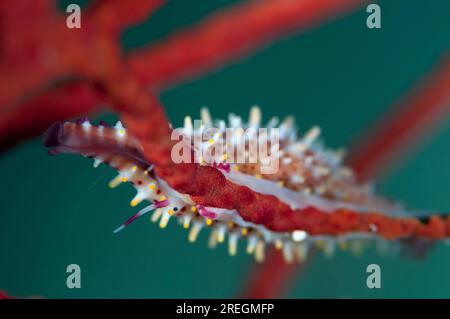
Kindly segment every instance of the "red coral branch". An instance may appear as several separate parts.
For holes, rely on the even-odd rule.
[[[129,60],[130,68],[142,82],[154,88],[159,88],[174,84],[185,78],[219,67],[224,63],[239,57],[267,44],[274,39],[287,35],[295,31],[303,30],[315,26],[361,6],[364,0],[306,0],[302,1],[292,0],[260,0],[252,1],[229,8],[212,15],[198,25],[179,31],[160,42],[130,55]]]
[[[0,82],[1,93],[0,96],[0,105],[2,109],[6,107],[11,107],[15,99],[21,97],[25,94],[34,91],[37,86],[41,83],[47,83],[51,80],[60,76],[61,65],[48,60],[51,56],[58,53],[47,45],[54,32],[51,27],[56,22],[57,18],[55,10],[49,2],[40,0],[31,2],[18,0],[20,1],[1,1],[0,6],[1,28],[0,28],[2,44],[1,43]]]
[[[102,99],[98,100],[100,95],[115,100],[120,99],[123,104],[133,103],[136,108],[142,108],[146,101],[138,91],[145,92],[133,77],[128,74],[127,67],[123,61],[118,37],[121,30],[129,23],[133,23],[147,16],[162,4],[161,0],[142,0],[130,2],[116,0],[110,1],[97,1],[87,12],[82,14],[82,29],[69,29],[66,25],[65,16],[59,15],[48,1],[40,0],[31,2],[18,0],[16,1],[1,1],[0,6],[1,27],[0,32],[1,45],[0,80],[0,132],[6,133],[0,137],[0,146],[4,148],[21,139],[43,131],[53,120],[63,120],[69,117],[93,111]],[[77,84],[62,87],[67,79],[77,79]],[[40,114],[38,123],[34,116]]]

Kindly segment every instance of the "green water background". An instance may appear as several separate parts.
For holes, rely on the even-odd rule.
[[[15,147],[0,157],[1,182],[0,187],[0,288],[19,296],[38,295],[53,298],[91,298],[232,297],[239,293],[253,264],[253,260],[242,252],[232,258],[227,255],[225,245],[213,251],[206,248],[206,232],[201,234],[196,244],[188,244],[186,232],[173,222],[163,231],[146,219],[139,220],[119,235],[113,235],[112,230],[136,210],[128,206],[134,190],[128,185],[109,190],[106,182],[115,175],[112,170],[104,166],[94,170],[89,160],[75,156],[49,157],[37,138]],[[340,19],[281,41],[210,74],[164,91],[161,98],[174,125],[179,127],[185,114],[195,115],[202,106],[209,106],[214,117],[225,117],[230,111],[245,116],[253,104],[261,105],[265,120],[272,116],[296,115],[301,132],[316,124],[321,125],[327,146],[336,147],[349,145],[377,118],[404,95],[436,62],[450,48],[450,2],[446,0],[409,0],[389,1],[380,1],[382,9],[382,30],[369,30],[365,23],[367,15],[364,9]],[[359,258],[340,251],[332,261],[317,256],[302,276],[295,283],[289,297],[347,297],[382,298],[405,297],[450,298],[450,246],[436,245],[424,261],[400,257],[380,258],[371,248]],[[400,199],[410,207],[446,211],[450,208],[449,184],[450,178],[450,122],[446,122],[432,138],[377,181],[380,191],[391,197]],[[178,28],[195,22],[216,9],[240,1],[172,0],[149,20],[126,31],[122,39],[126,51],[137,49],[152,41],[162,38]],[[366,265],[378,263],[382,270],[382,289],[370,290],[366,287]],[[70,290],[66,286],[66,266],[72,263],[80,264],[82,273],[82,288]],[[75,1],[60,1],[61,9],[67,4]],[[114,115],[103,115],[108,120],[112,122]]]

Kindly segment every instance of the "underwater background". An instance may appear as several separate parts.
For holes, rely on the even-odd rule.
[[[91,161],[79,156],[64,155],[49,157],[39,138],[17,145],[0,156],[0,171],[2,175],[0,186],[0,288],[15,296],[40,296],[50,298],[225,298],[239,295],[254,262],[244,251],[242,242],[236,257],[228,256],[225,244],[212,251],[206,247],[207,232],[201,233],[195,245],[187,242],[187,232],[172,221],[164,231],[144,217],[116,236],[111,231],[135,211],[128,204],[135,192],[129,184],[110,190],[106,183],[116,174],[104,164],[93,170]],[[208,106],[214,118],[225,118],[230,111],[246,117],[251,106],[260,105],[265,121],[274,116],[284,117],[291,114],[296,117],[300,132],[304,132],[313,125],[320,125],[326,145],[335,148],[351,145],[368,127],[412,88],[450,48],[450,2],[445,0],[378,1],[382,11],[382,29],[368,29],[366,25],[367,14],[364,8],[321,26],[276,42],[219,70],[164,91],[161,100],[174,126],[180,126],[185,115],[197,116],[201,106]],[[450,246],[438,244],[421,259],[402,256],[380,257],[372,247],[359,256],[337,250],[335,258],[327,259],[318,253],[299,277],[287,297],[292,298],[450,298]],[[430,138],[375,181],[379,192],[391,198],[399,200],[409,208],[450,211],[450,121],[446,121]],[[215,10],[240,1],[171,0],[144,23],[129,29],[121,36],[126,53],[163,37],[179,28],[196,22]],[[368,289],[366,285],[366,266],[373,263],[381,265],[382,289]],[[66,284],[66,266],[73,263],[81,266],[81,289],[67,289]],[[103,114],[95,117],[111,123],[118,119],[112,114]],[[61,12],[70,2],[85,5],[87,1],[72,1],[59,2]]]

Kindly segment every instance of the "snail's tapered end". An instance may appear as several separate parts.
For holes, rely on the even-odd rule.
[[[62,141],[64,132],[63,123],[61,122],[56,122],[48,128],[43,137],[43,143],[45,147],[55,147],[60,145]]]

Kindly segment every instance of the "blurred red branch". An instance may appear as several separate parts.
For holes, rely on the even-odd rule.
[[[0,290],[0,299],[14,299],[13,297],[9,295],[4,291]]]
[[[361,6],[364,0],[305,0],[301,1],[293,0],[260,0],[250,1],[225,9],[213,14],[197,25],[182,30],[147,48],[131,54],[129,58],[129,64],[131,69],[143,83],[153,88],[160,88],[177,83],[181,80],[218,67],[231,60],[254,51],[262,46],[266,45],[275,39],[322,24],[341,15]]]
[[[134,77],[129,75],[126,65],[122,58],[119,36],[120,31],[130,23],[134,23],[146,17],[162,4],[162,0],[141,0],[132,2],[117,0],[106,1],[98,0],[82,15],[82,29],[69,29],[66,25],[65,16],[58,13],[48,0],[27,1],[21,0],[0,1],[0,53],[1,57],[0,66],[0,148],[4,148],[17,142],[23,138],[29,138],[43,131],[56,120],[61,120],[90,111],[94,111],[99,104],[107,99],[121,100],[121,104],[135,104],[135,108],[143,108],[142,103],[148,103],[141,96],[145,92]]]
[[[125,2],[120,0],[106,1],[95,1],[83,17],[82,28],[78,30],[67,29],[63,16],[58,15],[49,1],[39,0],[34,2],[32,7],[25,1],[3,1],[0,7],[2,44],[0,70],[0,117],[4,118],[0,125],[0,131],[9,133],[0,137],[0,148],[4,148],[24,138],[31,137],[47,128],[56,118],[60,120],[86,113],[89,104],[90,112],[95,111],[99,93],[119,104],[141,109],[148,107],[149,99],[145,97],[147,91],[141,86],[160,87],[164,84],[174,83],[188,75],[193,75],[218,66],[233,58],[256,49],[287,33],[324,22],[334,15],[356,7],[363,0],[310,0],[306,1],[286,0],[271,0],[251,1],[224,9],[208,18],[197,26],[179,32],[165,40],[142,51],[134,53],[124,63],[118,43],[118,35],[128,24],[137,22],[146,17],[161,4],[162,0]],[[85,92],[81,104],[77,95],[66,95],[63,103],[67,109],[48,107],[48,100],[52,106],[56,104],[52,82],[75,78],[92,86],[91,97]],[[39,122],[35,122],[32,128],[25,125],[9,122],[36,112],[31,109],[38,109],[43,113],[52,113],[51,118],[42,116]],[[71,88],[61,88],[61,82],[57,89],[68,93],[78,91]],[[15,130],[9,130],[10,126],[15,126]],[[24,123],[31,122],[25,118]]]
[[[269,252],[267,260],[262,264],[253,266],[250,273],[246,279],[241,291],[240,292],[240,297],[245,298],[279,298],[284,296],[284,294],[294,287],[298,279],[308,267],[313,260],[314,251],[310,251],[305,261],[300,264],[287,264],[282,253],[278,250],[272,248]]]
[[[360,137],[350,153],[349,164],[361,179],[369,179],[385,171],[400,156],[409,150],[415,143],[429,135],[438,127],[439,123],[447,119],[450,114],[450,54],[443,58],[429,75],[413,89],[399,105],[393,107],[389,112],[373,125],[371,129]]]

